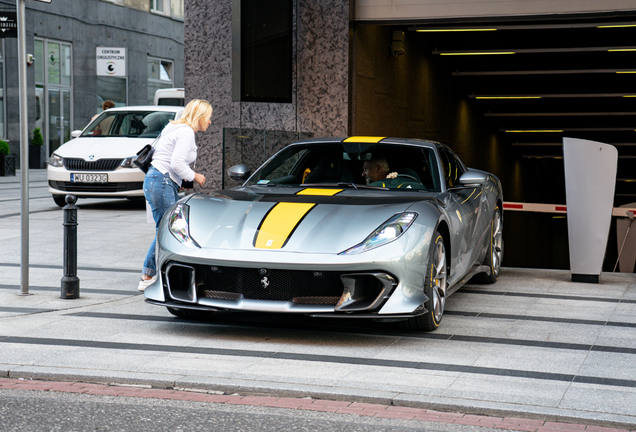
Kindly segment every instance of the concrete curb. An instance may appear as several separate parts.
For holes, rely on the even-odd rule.
[[[217,394],[232,394],[266,396],[281,398],[307,398],[336,401],[341,401],[430,410],[451,413],[461,413],[480,416],[504,418],[509,417],[542,421],[591,425],[589,426],[620,428],[624,430],[636,430],[636,418],[627,416],[525,405],[408,394],[403,393],[370,391],[362,389],[309,385],[264,381],[164,374],[121,372],[98,370],[85,370],[81,373],[74,373],[69,370],[50,367],[11,366],[6,364],[0,372],[0,376],[13,379],[53,381],[68,381],[104,385],[149,387],[163,389],[175,389],[193,391],[213,392]]]

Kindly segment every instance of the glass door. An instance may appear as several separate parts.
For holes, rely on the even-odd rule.
[[[59,89],[48,89],[48,120],[47,125],[48,132],[49,156],[57,149],[59,148],[62,143],[62,128],[63,120],[61,117],[61,106],[62,102]]]
[[[70,133],[73,125],[72,118],[73,111],[72,100],[72,44],[62,42],[36,38],[34,46],[36,71],[35,75],[36,87],[36,126],[41,129],[47,148],[47,155],[50,155],[64,143],[70,140]]]

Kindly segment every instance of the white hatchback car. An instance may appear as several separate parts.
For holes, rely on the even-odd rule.
[[[177,106],[130,106],[108,109],[95,118],[81,131],[72,132],[72,136],[78,136],[59,147],[51,156],[47,169],[49,190],[57,206],[64,206],[66,194],[72,194],[80,198],[125,198],[134,199],[143,197],[143,183],[145,174],[133,163],[139,150],[156,139],[168,122],[179,118],[184,108]]]

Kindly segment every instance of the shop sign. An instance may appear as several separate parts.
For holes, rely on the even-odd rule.
[[[6,38],[13,37],[13,38],[17,37],[17,12],[12,12],[0,11],[0,38]]]
[[[126,77],[126,48],[96,47],[96,64],[97,76],[103,76]]]

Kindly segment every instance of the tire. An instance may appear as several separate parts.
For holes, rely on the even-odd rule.
[[[490,267],[490,274],[482,273],[475,276],[475,282],[485,284],[491,284],[496,282],[500,273],[504,249],[502,233],[503,229],[501,214],[499,207],[496,207],[491,224],[491,234],[487,252],[482,265]]]
[[[56,205],[60,206],[58,207],[63,207],[67,204],[65,200],[65,196],[61,195],[53,195],[52,197]]]
[[[427,311],[424,315],[410,318],[403,322],[403,326],[410,330],[429,331],[433,331],[437,329],[441,323],[445,307],[448,284],[447,278],[448,272],[448,267],[444,241],[442,236],[435,230],[430,250],[424,287],[424,291],[428,299],[424,305]]]
[[[204,311],[198,310],[186,309],[167,307],[168,312],[177,317],[186,319],[195,320],[206,320],[211,318],[213,312]]]

